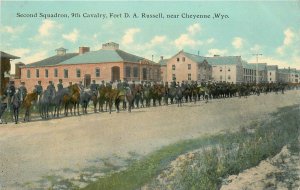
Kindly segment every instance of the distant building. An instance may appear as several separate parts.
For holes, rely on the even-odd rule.
[[[244,81],[244,77],[242,61],[241,56],[222,56],[216,55],[213,57],[208,57],[206,58],[209,64],[212,65],[212,77],[214,81],[218,81],[234,83],[241,83]]]
[[[92,80],[96,80],[96,83],[100,83],[103,80],[107,82],[119,80],[138,81],[144,80],[145,81],[160,81],[160,68],[159,64],[144,58],[126,52],[119,49],[119,44],[113,42],[102,44],[102,49],[95,51],[90,51],[89,47],[79,47],[79,53],[66,53],[66,49],[62,48],[57,49],[57,54],[53,56],[37,62],[25,65],[26,66],[21,67],[21,81],[24,81],[29,90],[32,90],[37,83],[37,81],[41,81],[43,86],[46,87],[51,80],[56,84],[62,78],[64,86],[68,86],[69,82],[77,83],[81,80],[85,86],[89,86]]]
[[[0,56],[1,60],[0,65],[0,96],[2,96],[7,85],[10,79],[10,71],[11,67],[10,60],[13,59],[19,59],[19,57],[0,51]]]
[[[279,77],[278,70],[278,66],[276,65],[269,65],[267,66],[268,76],[268,82],[270,83],[274,83],[278,82]]]
[[[299,82],[299,75],[298,71],[294,68],[284,68],[282,69],[278,69],[279,81],[280,82],[297,83]]]
[[[256,82],[257,78],[257,70],[258,65],[250,64],[249,64],[245,61],[242,62],[243,68],[243,78],[244,76],[243,82],[248,83],[252,83]]]
[[[169,59],[163,59],[163,56],[161,56],[161,58],[159,62],[161,75],[160,77],[163,82],[168,82],[167,77],[167,61],[168,63]]]
[[[160,63],[162,66],[162,74],[166,81],[170,82],[174,80],[179,82],[184,81],[194,81],[203,82],[211,80],[212,73],[212,69],[211,65],[209,65],[205,57],[200,56],[192,54],[185,52],[182,50],[170,58],[161,60]]]

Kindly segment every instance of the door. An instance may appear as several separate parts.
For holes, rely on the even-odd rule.
[[[114,66],[113,68],[112,66],[111,73],[111,77],[112,75],[111,79],[113,82],[117,80],[120,80],[120,67],[116,66]]]
[[[85,87],[89,87],[91,83],[91,75],[90,74],[86,74],[84,77],[84,85]]]

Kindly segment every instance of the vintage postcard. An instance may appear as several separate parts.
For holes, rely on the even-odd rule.
[[[228,190],[299,189],[300,185],[300,47],[300,1],[21,1],[1,0],[0,5],[0,58],[0,190],[174,190]]]

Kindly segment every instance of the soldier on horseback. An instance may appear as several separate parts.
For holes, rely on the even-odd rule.
[[[84,84],[83,86],[82,81],[79,81],[78,87],[79,87],[81,92],[84,91]]]
[[[21,82],[21,86],[19,88],[20,94],[20,98],[21,104],[23,102],[27,94],[27,90],[25,86],[25,82]]]
[[[52,81],[49,81],[49,85],[47,86],[47,90],[51,91],[55,91],[55,87]]]
[[[35,87],[35,89],[37,93],[38,97],[37,101],[39,101],[41,97],[43,90],[43,88],[41,84],[41,81],[38,81],[38,83]]]
[[[63,89],[62,79],[59,79],[59,83],[57,85],[57,90],[59,91]]]
[[[95,81],[96,80],[93,80],[91,86],[90,84],[90,89],[94,95],[97,95],[98,86],[97,85]]]

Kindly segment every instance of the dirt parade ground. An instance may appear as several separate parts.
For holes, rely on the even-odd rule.
[[[249,125],[253,122],[269,119],[269,114],[282,107],[300,104],[300,91],[288,91],[284,94],[263,94],[246,98],[234,98],[213,100],[206,104],[202,101],[195,103],[185,103],[182,108],[174,105],[135,109],[130,113],[123,111],[119,113],[95,113],[86,115],[67,117],[56,119],[32,121],[27,123],[0,125],[0,190],[15,189],[36,189],[49,187],[54,180],[61,179],[79,179],[84,173],[89,172],[92,180],[107,173],[102,168],[112,165],[119,170],[126,166],[128,159],[138,159],[162,147],[184,139],[196,138],[226,131],[233,131],[244,125]],[[84,187],[87,183],[78,183],[78,187]]]

